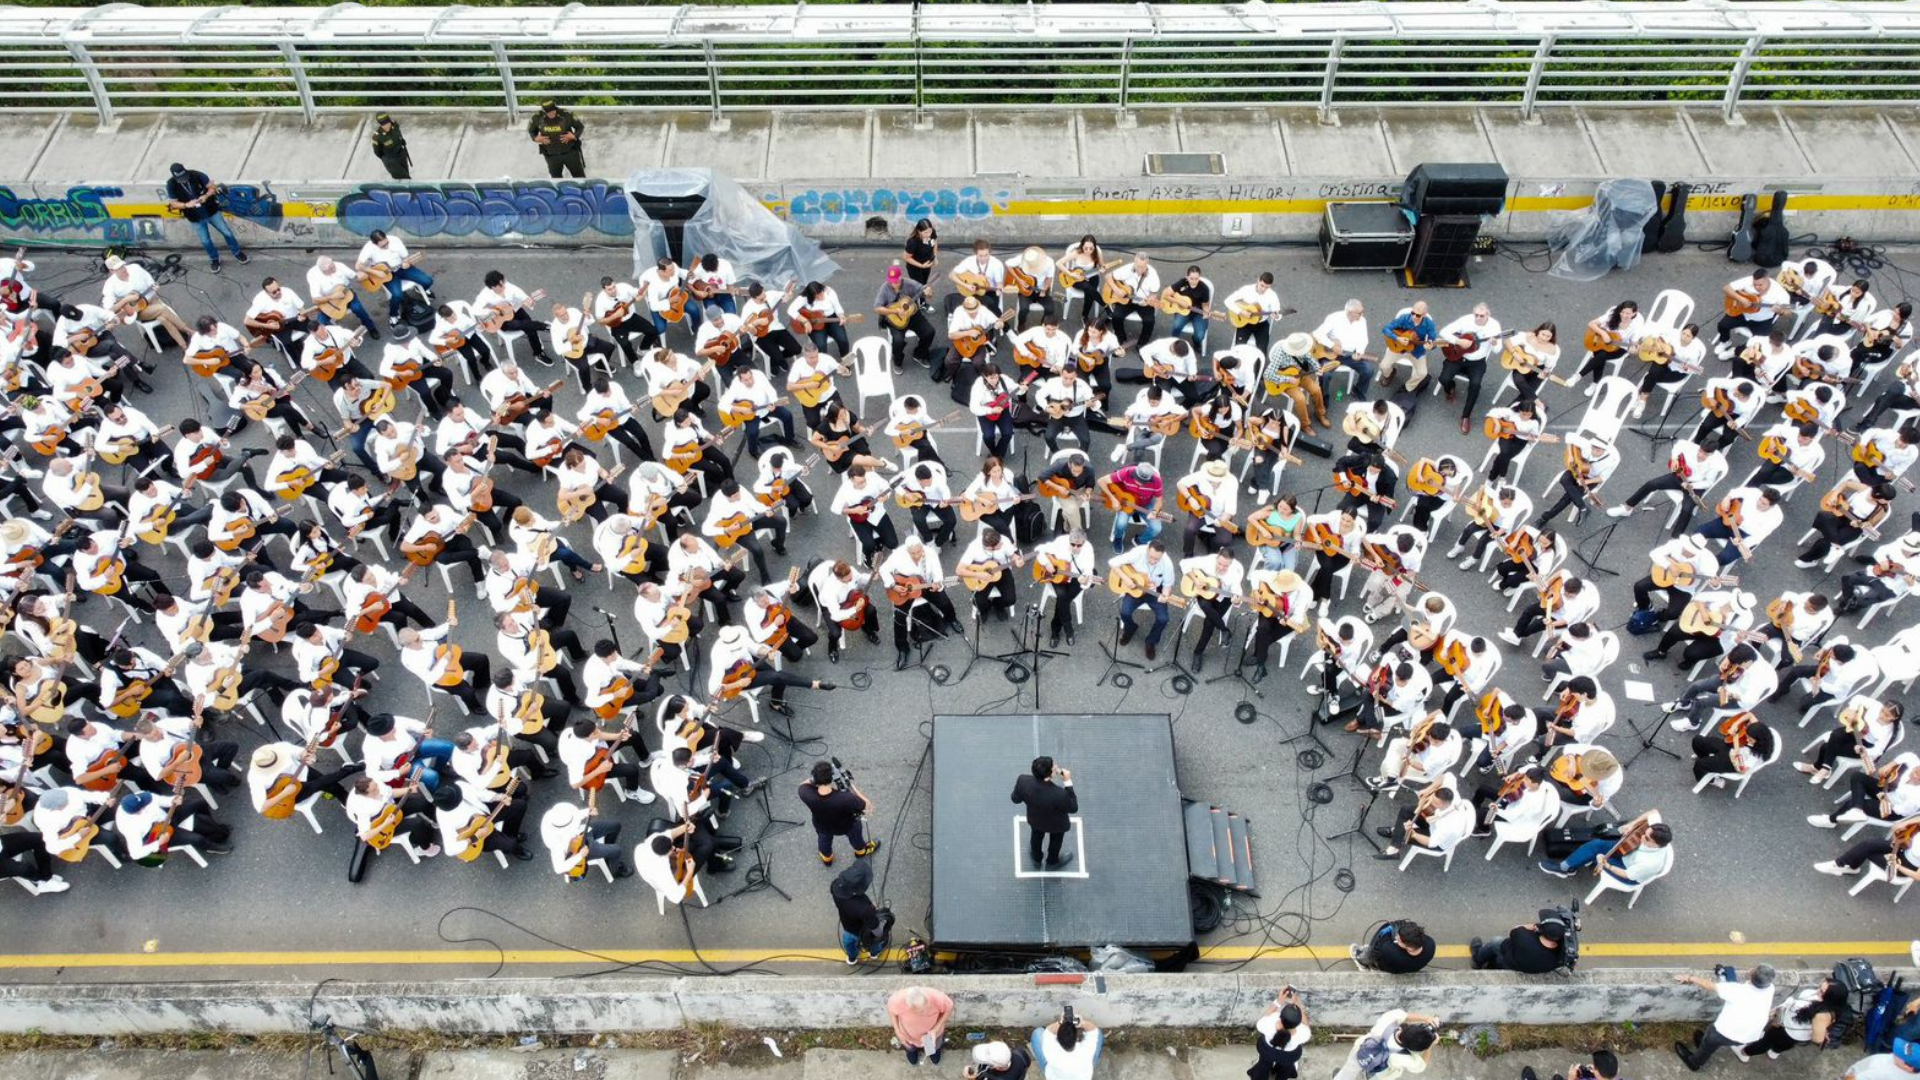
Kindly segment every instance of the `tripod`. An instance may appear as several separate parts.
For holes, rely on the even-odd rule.
[[[1682,760],[1681,755],[1657,743],[1657,739],[1664,729],[1664,722],[1669,713],[1664,712],[1649,719],[1645,728],[1631,717],[1627,718],[1630,732],[1640,741],[1640,746],[1623,764],[1623,768],[1629,767],[1648,751],[1653,751],[1666,756],[1677,762]]]
[[[1382,793],[1380,789],[1369,788],[1366,800],[1362,805],[1354,825],[1348,829],[1327,837],[1326,841],[1330,843],[1348,836],[1357,836],[1373,848],[1376,854],[1383,854],[1383,849],[1375,836],[1368,832],[1366,826],[1371,810]],[[1355,760],[1357,768],[1358,755],[1356,754]]]
[[[1113,634],[1113,642],[1101,641],[1100,646],[1108,661],[1095,686],[1105,685],[1111,678],[1124,689],[1131,685],[1131,677],[1115,669],[1125,668],[1146,673],[1145,665],[1121,659],[1118,652],[1123,619],[1116,614],[1112,622]],[[1118,682],[1119,678],[1125,678],[1125,684]]]
[[[1041,693],[1039,679],[1046,659],[1071,655],[1066,652],[1041,647],[1041,610],[1038,602],[1030,602],[1024,616],[1022,630],[1015,632],[1016,641],[1025,651],[1024,662],[1030,674],[1034,689],[1034,707],[1037,712],[1040,708]],[[1056,594],[1055,603],[1060,602]]]
[[[1245,673],[1245,667],[1251,648],[1251,633],[1243,639],[1238,662],[1222,674],[1206,680],[1207,685],[1228,680],[1238,680],[1243,686],[1243,697],[1248,695],[1264,700],[1264,694]],[[1230,646],[1223,647],[1223,654],[1227,652]],[[1309,724],[1309,733],[1313,730]]]
[[[1150,675],[1171,669],[1175,673],[1172,677],[1178,691],[1180,679],[1186,679],[1186,689],[1182,693],[1190,692],[1197,679],[1193,672],[1181,662],[1179,654],[1184,641],[1186,619],[1183,615],[1180,626],[1177,628],[1174,642],[1168,661],[1156,665],[1146,670],[1145,674]]]

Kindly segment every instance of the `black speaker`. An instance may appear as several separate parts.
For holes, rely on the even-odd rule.
[[[1466,269],[1479,236],[1481,217],[1477,215],[1432,215],[1422,217],[1417,224],[1415,243],[1407,267],[1407,279],[1411,285],[1452,285],[1464,281]]]
[[[1502,213],[1509,177],[1498,163],[1426,163],[1415,167],[1405,180],[1401,204],[1421,216],[1432,214],[1467,215],[1493,215]]]

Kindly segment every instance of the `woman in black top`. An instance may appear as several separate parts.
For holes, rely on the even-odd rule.
[[[868,860],[857,860],[853,865],[835,877],[829,887],[840,924],[840,940],[848,965],[857,965],[863,952],[870,958],[877,958],[885,951],[892,920],[891,913],[879,910],[867,894],[872,880],[872,869]]]
[[[927,285],[938,258],[938,240],[937,231],[930,219],[922,218],[916,222],[905,244],[903,259],[908,277],[923,285]]]

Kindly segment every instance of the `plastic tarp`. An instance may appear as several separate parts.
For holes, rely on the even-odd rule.
[[[705,168],[638,169],[625,180],[628,210],[634,224],[635,277],[650,271],[668,250],[664,226],[649,216],[632,194],[665,198],[705,197],[704,202],[684,224],[686,257],[713,252],[730,261],[739,279],[758,281],[770,290],[781,290],[790,282],[827,281],[840,267],[795,226],[777,216],[748,191],[729,177]]]
[[[1614,269],[1628,269],[1638,263],[1645,238],[1645,224],[1658,210],[1658,201],[1651,183],[1641,179],[1614,179],[1598,184],[1593,204],[1584,212],[1566,215],[1555,222],[1548,236],[1549,248],[1558,254],[1549,272],[1554,276],[1573,281],[1594,281]]]

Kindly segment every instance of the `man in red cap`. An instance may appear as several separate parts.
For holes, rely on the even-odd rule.
[[[935,329],[922,310],[929,296],[926,286],[905,276],[897,260],[888,269],[884,284],[879,288],[874,305],[876,312],[888,329],[893,369],[896,374],[904,372],[906,334],[911,331],[917,338],[914,359],[924,367],[930,365],[934,342]]]

